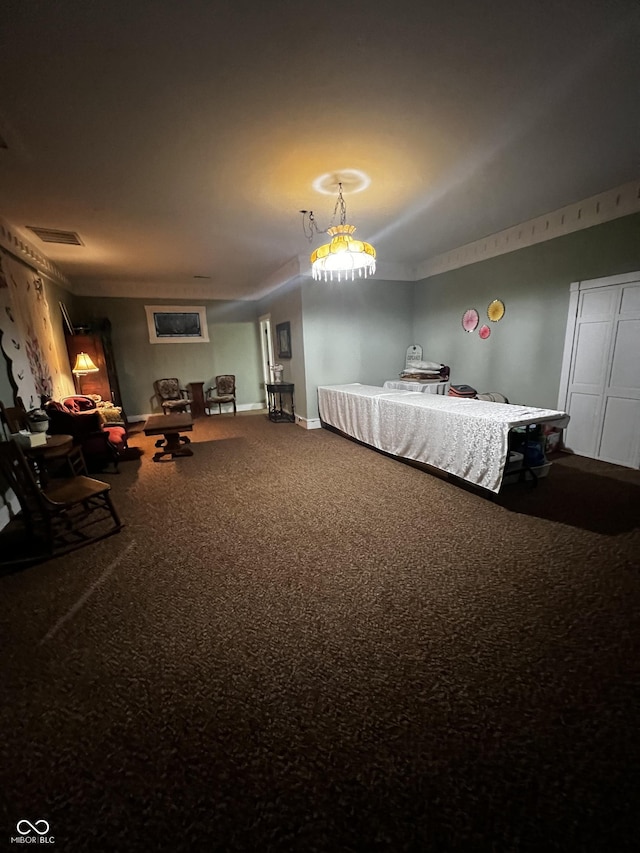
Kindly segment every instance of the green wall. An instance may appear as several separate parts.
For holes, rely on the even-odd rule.
[[[318,282],[306,279],[302,287],[303,327],[305,345],[307,410],[309,418],[318,418],[317,389],[319,385],[356,382],[381,386],[385,380],[397,378],[404,366],[407,347],[413,343],[412,320],[414,283],[385,281],[374,279],[364,279],[351,282]]]
[[[257,316],[269,315],[270,319],[275,362],[283,365],[283,381],[295,383],[294,397],[296,414],[306,418],[307,405],[305,386],[306,359],[303,335],[301,290],[300,279],[298,278],[281,287],[258,302]],[[276,334],[276,325],[287,321],[290,323],[291,345],[291,359],[284,359],[278,356]]]
[[[640,214],[636,214],[417,282],[393,282],[371,279],[352,282],[317,282],[301,277],[257,302],[198,300],[205,305],[211,342],[192,344],[149,344],[144,304],[167,304],[167,300],[74,297],[47,281],[48,300],[54,307],[61,298],[69,308],[74,324],[107,317],[111,322],[115,355],[126,412],[132,417],[159,410],[153,396],[153,380],[165,376],[177,376],[181,382],[202,381],[209,385],[217,373],[236,373],[239,406],[258,407],[264,402],[258,317],[270,313],[273,333],[278,322],[291,322],[292,358],[284,361],[284,380],[296,383],[296,412],[307,419],[317,418],[317,385],[353,382],[381,385],[385,379],[396,377],[404,365],[406,347],[414,343],[422,345],[425,359],[449,364],[453,383],[469,383],[479,391],[501,391],[513,402],[550,407],[557,406],[570,282],[640,270]],[[464,310],[475,306],[484,322],[487,304],[496,297],[506,302],[506,316],[498,323],[489,323],[492,333],[487,341],[463,331],[460,322]],[[0,370],[0,400],[11,398],[5,371]],[[175,304],[193,304],[194,300],[170,300]]]
[[[451,366],[451,381],[456,384],[467,383],[481,392],[495,391],[505,394],[511,402],[555,408],[557,404],[571,282],[640,270],[640,214],[636,214],[429,278],[415,284],[413,336],[416,344],[422,344],[425,359],[442,362]],[[479,311],[481,324],[486,322],[491,327],[491,336],[485,341],[476,333],[463,332],[461,321],[464,310],[473,307]],[[504,318],[497,324],[486,319],[487,305],[498,297],[507,305]]]
[[[203,381],[207,388],[217,374],[230,373],[236,375],[238,407],[259,407],[264,397],[260,372],[259,339],[255,303],[235,301],[171,300],[171,304],[205,305],[210,341],[205,343],[150,344],[144,306],[169,304],[167,300],[118,298],[82,298],[73,317],[75,323],[107,318],[111,321],[113,347],[125,411],[130,418],[160,411],[153,390],[154,379],[177,376],[183,386],[190,382]]]
[[[270,314],[273,334],[277,323],[291,321],[292,345],[292,359],[284,361],[284,380],[295,383],[296,413],[310,421],[318,417],[317,390],[318,385],[353,382],[380,385],[387,379],[397,377],[404,365],[406,349],[412,342],[412,300],[414,284],[367,279],[350,282],[319,282],[300,277],[296,282],[281,288],[260,302],[259,315]]]

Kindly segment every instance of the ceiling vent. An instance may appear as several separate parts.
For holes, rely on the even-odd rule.
[[[81,240],[78,234],[74,232],[31,226],[26,226],[44,242],[68,245],[84,245]]]

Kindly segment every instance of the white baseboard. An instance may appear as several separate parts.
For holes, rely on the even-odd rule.
[[[241,411],[266,410],[266,405],[263,403],[252,403],[248,404],[237,404],[237,411]],[[157,412],[152,412],[137,414],[127,414],[127,420],[133,423],[134,422],[144,421],[152,415],[161,413],[156,411]],[[223,408],[222,414],[227,414],[232,413],[232,409],[227,404],[227,408]],[[216,410],[211,410],[212,417],[213,415],[217,415],[220,413]]]
[[[321,428],[321,422],[319,418],[314,418],[308,419],[298,415],[296,415],[296,423],[303,428],[308,430]]]

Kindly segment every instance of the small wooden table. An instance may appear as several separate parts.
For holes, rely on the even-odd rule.
[[[59,435],[47,435],[46,444],[24,447],[23,448],[25,455],[32,460],[35,465],[37,479],[39,480],[41,488],[45,489],[48,485],[49,481],[49,476],[48,465],[53,459],[68,458],[74,449],[73,436],[60,433]],[[84,460],[81,465],[84,466]]]
[[[294,383],[266,383],[266,388],[268,395],[268,416],[271,421],[276,422],[291,422],[295,423],[294,398]],[[288,403],[289,409],[286,408]]]
[[[186,436],[182,436],[181,433],[192,431],[193,419],[189,413],[172,413],[167,415],[161,414],[150,416],[145,423],[144,432],[146,436],[163,435],[164,439],[157,440],[156,447],[163,448],[154,454],[153,461],[159,461],[166,456],[176,457],[185,456],[193,456],[193,451],[187,446],[191,440]]]
[[[205,401],[203,387],[205,382],[190,382],[188,385],[191,401],[191,413],[193,418],[201,417],[205,415]]]

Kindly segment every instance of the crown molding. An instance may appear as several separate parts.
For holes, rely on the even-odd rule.
[[[30,241],[25,238],[16,228],[12,226],[2,218],[0,218],[0,247],[12,255],[37,271],[53,280],[67,290],[73,292],[72,285],[63,273],[44,255],[37,250]]]
[[[416,269],[416,281],[527,247],[640,211],[640,179],[638,179],[493,234],[423,261]]]
[[[640,212],[640,178],[617,187],[424,260],[414,268],[406,264],[378,261],[376,275],[381,281],[416,281],[524,248],[625,216]],[[177,284],[173,283],[138,282],[134,281],[70,282],[58,268],[13,226],[0,217],[0,247],[72,293],[79,296],[136,298],[151,299],[175,299]],[[257,292],[248,297],[234,297],[238,301],[258,301],[279,288],[312,276],[309,255],[296,255],[261,282]],[[180,282],[180,299],[211,300],[211,286],[204,282]]]

